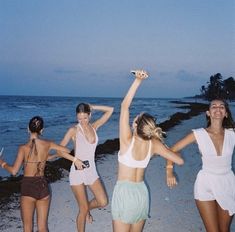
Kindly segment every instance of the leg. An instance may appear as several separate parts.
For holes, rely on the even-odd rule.
[[[217,210],[217,205],[216,201],[203,201],[195,200],[196,202],[197,207],[199,211],[200,215],[202,219],[207,232],[219,232],[219,224]]]
[[[104,207],[108,204],[107,196],[105,191],[100,180],[101,179],[97,179],[94,183],[95,184],[89,185],[89,186],[94,196],[94,197],[89,203],[89,210],[91,210],[95,208]],[[88,212],[87,219],[88,222],[91,223],[92,223],[93,219],[90,213],[91,212]]]
[[[79,213],[78,213],[76,221],[77,223],[77,230],[80,232],[84,232],[85,230],[86,217],[89,211],[89,205],[87,197],[86,190],[84,184],[80,184],[82,185],[77,185],[71,186],[73,192],[78,204],[79,209]]]
[[[89,208],[90,210],[95,208],[104,207],[108,204],[107,196],[103,186],[100,180],[101,179],[97,179],[92,185],[89,185],[89,187],[94,195],[94,199],[92,199],[89,203]]]
[[[23,223],[24,232],[32,232],[33,230],[33,217],[35,208],[36,200],[34,198],[26,196],[21,196],[21,201],[20,199],[21,207],[21,216]]]
[[[216,201],[217,205],[217,209],[218,217],[220,232],[228,232],[230,231],[230,227],[232,220],[233,217],[229,215],[228,211],[227,210],[223,210],[217,202]]]
[[[36,203],[37,218],[38,232],[48,232],[48,216],[50,201],[50,196],[48,196],[40,200],[37,200]]]
[[[131,230],[130,231],[131,227],[131,224],[127,224],[122,222],[118,220],[114,220],[112,221],[113,227],[113,232],[121,232],[119,231],[124,232],[130,232]]]
[[[131,229],[130,232],[142,232],[143,231],[144,223],[145,225],[145,220],[142,220],[137,223],[131,225]]]

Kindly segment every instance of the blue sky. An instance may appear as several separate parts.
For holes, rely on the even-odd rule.
[[[9,95],[34,95],[123,97],[133,78],[129,73],[130,69],[141,68],[148,70],[150,74],[150,78],[144,82],[138,93],[139,97],[178,97],[191,96],[199,93],[200,87],[206,83],[211,75],[220,72],[224,78],[235,77],[235,0],[102,0],[12,0],[0,0],[0,94]]]

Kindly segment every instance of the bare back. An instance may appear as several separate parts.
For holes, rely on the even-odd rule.
[[[43,176],[47,158],[48,158],[48,154],[51,147],[51,142],[49,141],[38,139],[34,139],[34,145],[32,140],[30,140],[27,144],[23,145],[19,148],[23,154],[24,158],[24,176]]]
[[[129,152],[132,154],[129,154],[135,162],[143,162],[146,160],[147,164],[149,162],[149,158],[147,161],[148,156],[151,156],[150,145],[151,141],[146,141],[135,139],[132,146],[132,142],[133,138],[132,136],[132,140],[129,141],[129,145],[127,147],[126,143],[124,144],[120,143],[119,161],[120,161],[121,156],[125,156]],[[127,180],[131,181],[138,182],[142,181],[144,177],[145,167],[131,167],[126,165],[121,162],[119,162],[118,180]]]

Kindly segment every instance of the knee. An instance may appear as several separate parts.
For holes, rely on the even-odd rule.
[[[38,228],[38,232],[48,232],[49,230],[45,227],[43,228]]]
[[[49,231],[47,225],[40,225],[39,223],[38,228],[38,232],[48,232]]]
[[[80,205],[79,208],[79,213],[82,214],[87,215],[87,214],[89,211],[89,206],[87,205]]]
[[[23,231],[26,232],[32,232],[33,230],[33,228],[28,226],[22,226],[24,227]]]
[[[100,199],[98,203],[99,207],[103,208],[104,207],[108,205],[108,199],[106,198],[102,198],[104,199]]]

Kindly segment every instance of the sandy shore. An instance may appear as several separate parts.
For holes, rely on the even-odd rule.
[[[165,183],[165,161],[160,157],[153,158],[150,163],[146,171],[146,181],[149,187],[151,199],[150,217],[146,222],[144,231],[149,232],[194,232],[205,231],[201,220],[195,205],[193,197],[193,185],[198,171],[201,165],[200,157],[196,145],[191,145],[182,152],[185,161],[185,165],[181,167],[176,167],[175,170],[179,178],[179,183],[177,187],[173,189],[169,189]],[[76,231],[75,223],[75,219],[77,212],[77,207],[76,202],[69,186],[68,177],[68,172],[64,171],[64,178],[56,182],[51,184],[52,194],[52,198],[49,219],[49,227],[50,231],[55,232]],[[107,155],[97,161],[97,167],[106,189],[110,203],[114,185],[116,181],[117,167],[117,155]],[[8,206],[8,210],[1,215],[0,231],[13,232],[22,231],[18,198],[16,197]],[[110,204],[103,209],[98,209],[91,211],[95,221],[87,225],[86,232],[112,232],[112,222],[110,208]],[[177,140],[189,132],[192,128],[197,128],[204,125],[204,115],[199,115],[176,126],[169,131],[166,141],[167,145],[171,145]],[[235,222],[234,220],[230,231],[235,231]]]

